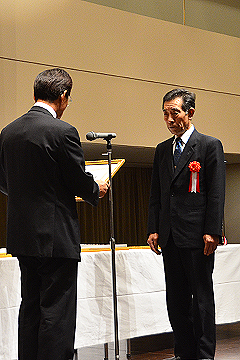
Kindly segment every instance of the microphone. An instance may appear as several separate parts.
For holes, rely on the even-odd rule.
[[[116,137],[116,133],[96,133],[92,131],[86,134],[86,138],[87,140],[92,141],[96,139],[101,138],[107,140],[111,140],[111,139]]]

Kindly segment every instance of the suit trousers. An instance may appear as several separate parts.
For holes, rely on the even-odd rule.
[[[66,360],[73,359],[74,351],[74,343],[76,323],[76,308],[77,276],[78,260],[74,259],[56,258],[47,258],[18,256],[21,273],[21,288],[22,300],[19,313],[19,327],[18,344],[19,360]]]
[[[203,249],[183,248],[177,247],[174,242],[171,235],[166,246],[162,250],[164,265],[166,285],[167,306],[169,318],[174,333],[175,349],[175,356],[179,356],[183,359],[214,359],[216,343],[215,310],[212,275],[214,266],[214,254],[205,257]]]

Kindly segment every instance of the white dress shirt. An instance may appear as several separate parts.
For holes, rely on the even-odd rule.
[[[182,136],[180,136],[181,140],[181,144],[182,152],[189,139],[195,128],[193,124],[191,124],[190,128],[186,131],[185,132]],[[174,153],[176,145],[176,140],[177,136],[175,136],[175,138],[173,142],[173,153]]]
[[[57,115],[54,109],[49,105],[43,102],[39,101],[38,101],[32,106],[38,106],[44,108],[50,112],[52,114],[54,118],[57,118]]]

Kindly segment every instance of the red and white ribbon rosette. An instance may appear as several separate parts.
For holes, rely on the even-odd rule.
[[[189,192],[195,192],[193,193],[199,192],[200,194],[199,179],[199,172],[201,168],[200,163],[196,161],[194,161],[190,163],[188,167],[189,167],[191,173],[190,178],[189,188]]]

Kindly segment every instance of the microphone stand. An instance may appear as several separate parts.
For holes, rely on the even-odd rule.
[[[86,134],[87,140],[91,141],[96,139],[101,138],[107,141],[108,169],[109,167],[109,193],[110,215],[110,239],[111,251],[112,273],[112,282],[113,300],[114,322],[114,334],[115,356],[115,360],[119,360],[119,350],[118,327],[117,305],[116,282],[116,273],[115,250],[114,226],[113,207],[113,203],[112,180],[111,170],[112,154],[112,150],[111,139],[116,137],[116,133],[96,133],[92,131]],[[107,342],[104,346],[105,356],[104,360],[108,360],[108,346]]]
[[[113,205],[113,201],[112,180],[111,169],[112,153],[111,136],[110,136],[104,140],[108,141],[107,142],[108,168],[109,166],[109,194],[110,216],[110,237],[111,253],[112,275],[112,283],[113,299],[114,321],[114,333],[115,355],[115,360],[119,360],[119,348],[118,329],[118,325],[117,304],[116,281],[116,272],[115,249],[114,226]]]

